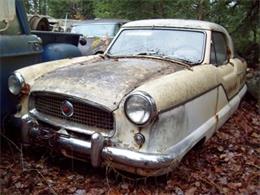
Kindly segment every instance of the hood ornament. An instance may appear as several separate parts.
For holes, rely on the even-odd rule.
[[[60,107],[62,114],[66,117],[71,117],[74,113],[74,109],[73,105],[70,101],[66,100],[62,102]]]

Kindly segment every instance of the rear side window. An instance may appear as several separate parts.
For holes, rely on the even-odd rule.
[[[222,33],[218,32],[212,32],[211,55],[210,57],[212,65],[213,64],[220,65],[225,63],[227,59],[227,46],[225,37]]]

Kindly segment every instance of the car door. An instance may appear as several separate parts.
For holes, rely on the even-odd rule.
[[[223,33],[214,31],[212,32],[211,41],[211,49],[210,58],[211,64],[215,65],[217,68],[218,79],[219,79],[222,86],[227,97],[227,99],[231,99],[237,92],[238,91],[236,69],[237,63],[233,63],[228,60],[228,50],[227,39],[225,35]]]
[[[244,77],[245,73],[246,66],[240,59],[236,58],[228,59],[229,58],[228,54],[228,50],[230,50],[230,45],[227,44],[227,38],[224,33],[218,32],[212,32],[211,41],[211,54],[210,58],[211,64],[215,65],[217,69],[217,74],[220,85],[218,88],[217,102],[216,111],[217,124],[217,128],[221,127],[224,123],[238,107],[240,99],[237,95],[242,86],[244,85],[245,81]]]

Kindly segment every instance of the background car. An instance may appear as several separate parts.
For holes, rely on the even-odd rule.
[[[83,55],[90,55],[104,53],[104,52],[111,41],[119,30],[121,26],[127,22],[128,22],[128,20],[118,19],[97,19],[93,20],[87,20],[80,22],[75,23],[77,24],[72,25],[71,32],[81,34],[85,36],[87,40],[87,44],[83,46],[79,44],[79,46],[80,50]]]

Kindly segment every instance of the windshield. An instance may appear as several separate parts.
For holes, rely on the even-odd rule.
[[[103,24],[99,23],[101,24],[87,24],[79,25],[72,27],[72,28],[71,32],[76,33],[82,34],[87,37],[103,37],[105,36],[110,37],[114,37],[116,33],[116,24]]]
[[[204,52],[204,48],[205,36],[203,32],[185,30],[167,29],[149,29],[143,30],[127,29],[122,31],[109,50],[108,54],[112,56],[121,56],[144,55],[149,55],[162,56],[187,61],[194,64],[199,63],[203,60]]]

